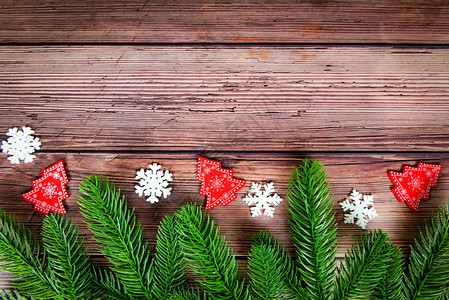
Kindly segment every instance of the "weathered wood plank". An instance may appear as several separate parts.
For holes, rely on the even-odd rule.
[[[417,0],[406,0],[402,1],[386,0],[371,2],[360,0],[317,1],[312,0],[304,1],[287,0],[277,1],[246,0],[242,1],[165,1],[103,0],[87,2],[72,0],[61,3],[48,0],[37,1],[31,0],[14,1],[4,0],[0,5],[0,42],[14,43],[105,42],[118,42],[131,43],[135,42],[156,43],[177,42],[260,43],[421,43],[444,44],[449,42],[449,8],[446,0],[429,1]]]
[[[162,150],[309,151],[447,151],[449,144],[449,49],[444,48],[348,47],[167,47],[57,46],[53,47],[0,47],[0,133],[12,126],[31,125],[43,141],[43,150],[93,150],[97,151]]]

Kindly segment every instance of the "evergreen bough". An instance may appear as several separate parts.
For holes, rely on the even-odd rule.
[[[86,217],[89,228],[95,236],[95,240],[101,245],[101,251],[109,260],[113,266],[113,270],[131,295],[137,297],[144,297],[148,299],[152,299],[152,295],[153,263],[149,252],[148,245],[144,240],[141,225],[137,221],[133,210],[128,210],[125,198],[120,195],[120,191],[115,189],[115,185],[107,180],[103,180],[101,176],[93,175],[80,184],[80,190],[84,196],[79,196],[79,202],[83,216]]]
[[[248,258],[249,276],[251,279],[251,287],[254,299],[280,299],[289,293],[291,299],[305,299],[309,298],[300,284],[297,270],[292,261],[288,253],[286,253],[282,246],[276,238],[269,233],[264,231],[260,231],[254,235],[252,246]]]
[[[388,234],[380,230],[367,231],[347,253],[340,267],[336,266],[336,228],[325,170],[319,162],[306,159],[293,169],[288,192],[290,223],[293,243],[296,248],[296,259],[292,259],[275,237],[266,231],[257,232],[254,236],[248,259],[249,285],[240,279],[236,259],[219,229],[204,210],[192,203],[185,204],[173,215],[166,216],[159,226],[154,257],[150,255],[148,244],[144,241],[141,225],[137,221],[133,210],[129,210],[125,199],[110,181],[94,174],[81,183],[79,201],[82,213],[102,252],[110,260],[111,270],[91,265],[81,238],[75,225],[63,215],[51,213],[43,220],[42,243],[37,242],[35,236],[13,217],[8,215],[0,208],[0,268],[14,274],[13,289],[0,294],[0,299],[158,299],[165,300],[251,299],[355,299],[359,298],[382,299],[448,299],[447,292],[449,281],[449,203],[439,210],[436,216],[432,215],[413,243],[407,267],[399,247],[389,242]],[[202,289],[187,286],[187,267],[191,269]]]
[[[429,224],[424,225],[424,230],[420,230],[418,235],[411,247],[410,260],[404,280],[404,289],[407,299],[433,299],[445,295],[449,281],[449,202],[443,209],[438,211],[436,218],[432,215],[429,220]]]
[[[64,299],[72,299],[85,298],[90,294],[91,284],[90,270],[91,268],[86,252],[83,246],[83,239],[79,236],[78,231],[71,221],[64,216],[59,214],[51,213],[43,220],[43,238],[44,246],[48,254],[49,266],[53,272],[50,272],[52,281],[54,282],[57,290]]]
[[[35,236],[13,217],[8,215],[0,208],[0,255],[1,269],[16,275],[13,279],[13,283],[18,292],[11,293],[14,295],[20,293],[37,298],[59,298],[59,293],[51,278],[52,276],[48,264],[47,253],[42,250],[43,246],[37,242]]]
[[[298,168],[294,167],[292,173],[288,193],[290,219],[289,223],[292,230],[292,239],[297,250],[296,252],[298,265],[302,266],[301,271],[301,278],[305,287],[306,293],[314,299],[327,299],[332,287],[334,281],[336,264],[335,262],[336,250],[336,232],[337,228],[334,220],[334,216],[331,212],[332,208],[332,201],[329,195],[329,185],[326,181],[326,173],[322,166],[319,162],[306,159],[302,161]]]
[[[373,295],[375,299],[382,299],[399,300],[403,298],[402,289],[402,281],[404,260],[403,259],[402,254],[398,246],[391,243],[389,243],[384,249],[383,255],[390,258],[390,261],[378,283],[374,288]]]
[[[156,241],[155,270],[154,278],[157,283],[154,287],[154,292],[158,299],[167,299],[173,290],[176,290],[186,284],[187,276],[185,267],[183,254],[180,247],[180,243],[179,234],[177,230],[177,222],[175,216],[167,215],[160,225]]]
[[[223,236],[220,236],[219,228],[216,228],[204,210],[193,204],[189,204],[183,206],[176,214],[179,220],[178,225],[178,231],[181,236],[181,246],[186,261],[195,274],[200,275],[198,281],[204,288],[208,292],[214,297],[218,299],[250,299],[249,290],[244,288],[244,282],[239,282],[238,273],[238,267],[232,252]]]
[[[114,273],[106,269],[95,267],[93,267],[91,271],[91,280],[94,286],[93,291],[91,298],[98,299],[111,299],[124,300],[133,299],[130,293],[127,292],[126,288],[119,280]]]

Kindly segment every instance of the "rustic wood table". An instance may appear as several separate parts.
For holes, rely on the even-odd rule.
[[[101,0],[97,1],[1,0],[0,7],[0,131],[4,138],[9,127],[28,125],[34,129],[43,144],[33,163],[12,165],[3,152],[0,161],[0,207],[23,221],[28,229],[40,233],[43,216],[20,196],[31,189],[30,181],[39,178],[41,170],[63,158],[70,181],[68,188],[70,196],[63,204],[79,228],[96,263],[106,264],[81,217],[77,203],[78,183],[93,173],[106,175],[120,188],[142,223],[145,235],[153,248],[158,224],[166,214],[173,213],[185,202],[194,201],[204,206],[206,197],[199,195],[200,184],[195,175],[198,154],[221,161],[224,167],[233,169],[236,177],[248,181],[236,200],[226,207],[220,206],[210,211],[239,260],[241,274],[246,273],[246,259],[253,233],[265,228],[275,234],[289,251],[293,252],[287,221],[286,201],[282,202],[272,218],[264,216],[252,218],[248,207],[242,200],[253,182],[273,181],[279,194],[285,199],[290,171],[303,157],[320,160],[327,168],[338,226],[338,258],[342,256],[363,230],[355,225],[343,224],[343,213],[338,204],[355,188],[363,193],[373,193],[378,215],[366,228],[382,228],[407,253],[410,242],[426,218],[449,198],[449,4],[447,0],[428,1],[416,0],[367,2],[362,0],[188,1]],[[443,164],[443,170],[437,187],[431,190],[430,199],[422,202],[417,214],[395,199],[387,173],[419,162]],[[155,161],[173,173],[173,194],[155,204],[148,203],[134,192],[136,171]],[[2,273],[0,287],[10,287],[9,275]]]

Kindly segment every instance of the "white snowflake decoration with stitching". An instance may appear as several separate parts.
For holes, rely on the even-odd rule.
[[[272,205],[276,206],[283,200],[279,195],[275,193],[274,184],[271,182],[263,185],[263,191],[262,189],[262,185],[254,182],[252,184],[250,193],[243,199],[248,206],[256,205],[250,208],[252,217],[260,216],[262,213],[262,209],[264,215],[272,217],[275,211],[275,207],[271,206]]]
[[[374,207],[373,208],[374,196],[372,195],[364,195],[353,189],[351,194],[350,194],[349,198],[339,203],[344,212],[348,211],[350,212],[344,215],[344,223],[347,224],[354,224],[354,223],[364,229],[368,223],[368,219],[372,219],[378,215]],[[357,221],[354,220],[357,219]]]
[[[149,169],[145,170],[143,168],[138,171],[135,179],[139,179],[139,185],[136,185],[135,188],[136,193],[140,196],[149,196],[146,200],[147,202],[154,203],[159,202],[159,197],[163,196],[165,198],[171,194],[172,187],[168,187],[169,181],[172,181],[172,174],[166,169],[164,173],[161,169],[160,171],[161,165],[154,163],[149,165]]]
[[[43,195],[44,197],[48,197],[50,199],[54,198],[53,197],[58,195],[57,190],[58,192],[57,186],[56,184],[49,182],[45,183],[47,184],[40,184],[39,187],[41,187],[43,191]]]
[[[29,127],[23,126],[21,131],[16,127],[9,129],[6,135],[10,137],[6,141],[2,141],[1,147],[3,152],[8,154],[12,156],[6,158],[13,164],[19,164],[21,160],[28,164],[33,161],[36,155],[32,154],[35,150],[39,150],[41,143],[39,138],[33,136],[34,131]]]

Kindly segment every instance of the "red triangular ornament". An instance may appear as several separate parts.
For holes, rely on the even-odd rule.
[[[53,211],[62,214],[66,214],[62,201],[70,196],[66,192],[65,186],[69,181],[66,175],[62,160],[42,171],[42,177],[31,182],[32,188],[34,189],[22,195],[22,198],[28,202],[35,204],[33,209],[44,214],[48,214],[49,211]]]
[[[409,207],[416,213],[418,210],[419,204],[421,199],[428,200],[431,187],[436,187],[442,167],[441,165],[435,165],[419,163],[417,167],[404,166],[402,173],[391,171],[388,172],[389,178],[395,187],[391,190],[399,202],[406,202]]]
[[[206,209],[212,209],[221,203],[225,206],[237,198],[235,193],[241,189],[247,181],[233,178],[233,170],[221,168],[221,162],[210,160],[200,156],[198,156],[198,161],[197,178],[202,182],[201,187],[200,194],[208,196],[207,197]]]

